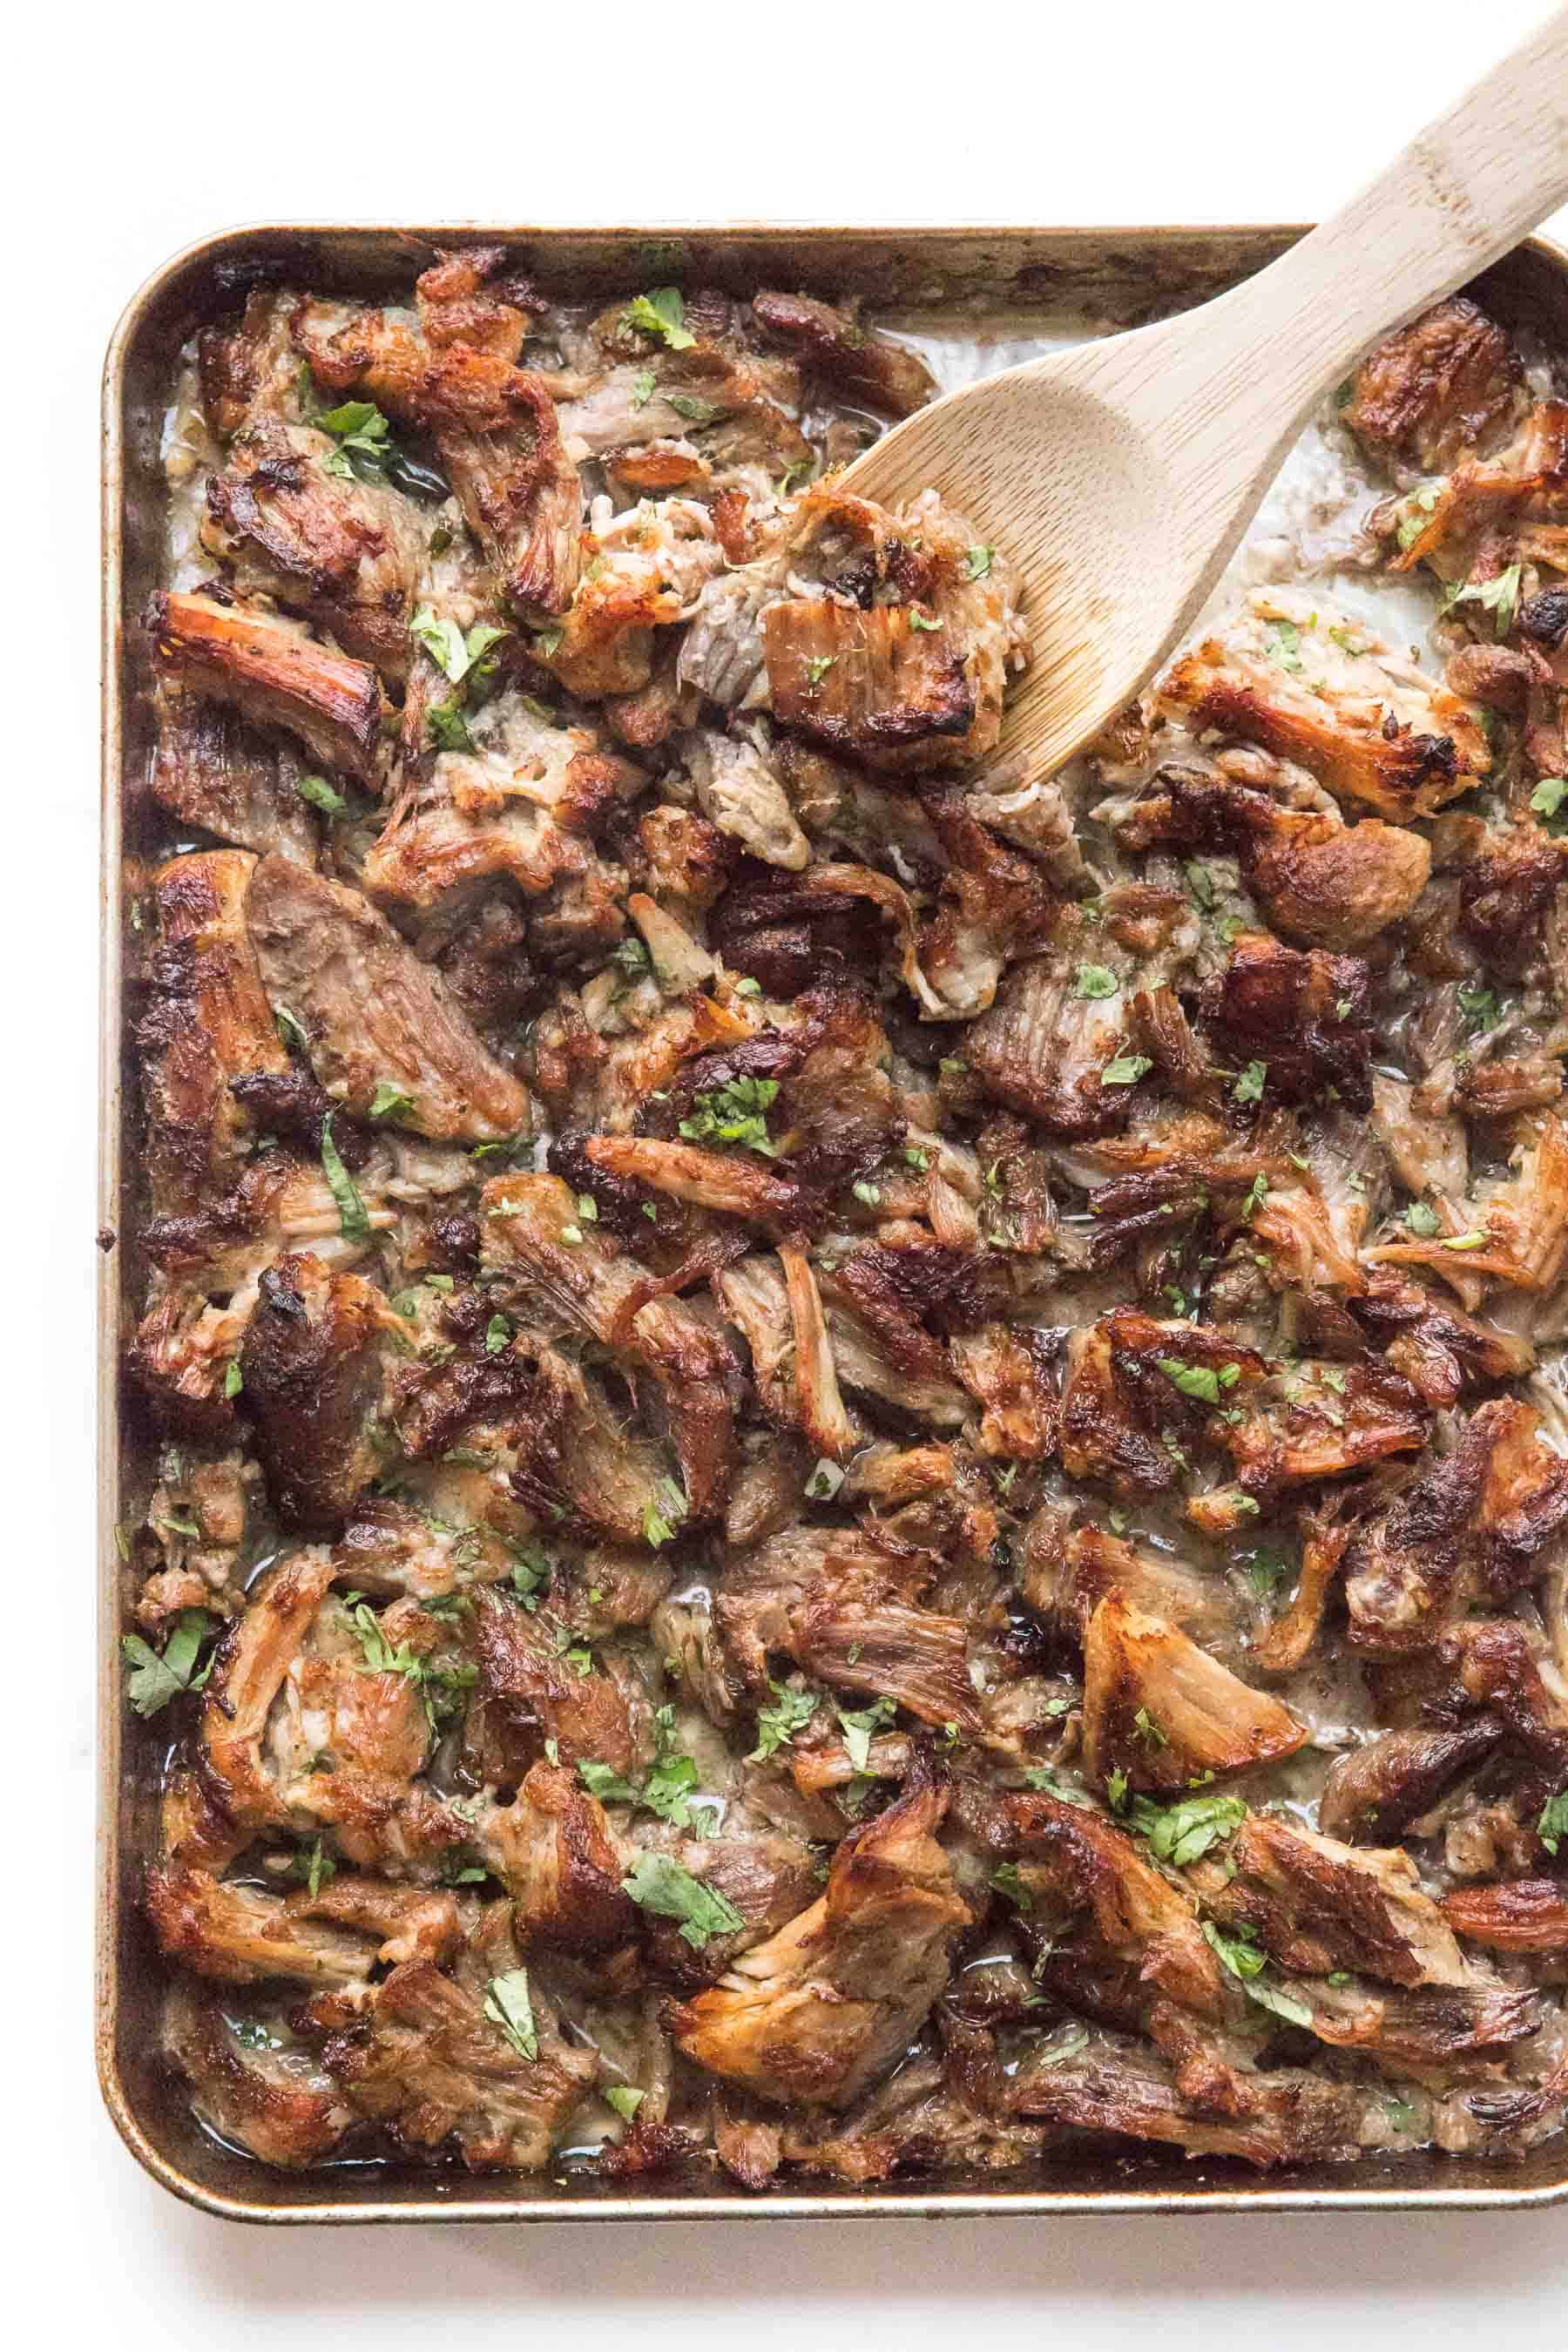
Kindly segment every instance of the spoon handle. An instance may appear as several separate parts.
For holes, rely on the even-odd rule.
[[[1265,448],[1283,455],[1310,412],[1373,342],[1498,259],[1568,195],[1568,7],[1559,7],[1533,35],[1477,83],[1347,205],[1252,279],[1190,316],[1202,331],[1183,336],[1184,320],[1153,332],[1171,338],[1162,394],[1168,416],[1185,413],[1187,428],[1211,436],[1224,472],[1223,446],[1250,473]]]

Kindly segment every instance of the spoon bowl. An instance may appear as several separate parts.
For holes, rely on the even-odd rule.
[[[1095,737],[1139,692],[1197,613],[1310,414],[1369,346],[1499,258],[1568,194],[1568,9],[1563,9],[1409,146],[1376,181],[1256,278],[1198,309],[1142,330],[1058,352],[955,391],[912,415],[854,462],[841,480],[845,491],[895,507],[930,486],[1019,572],[1034,658],[1005,709],[1000,751],[1029,778],[1051,772]]]

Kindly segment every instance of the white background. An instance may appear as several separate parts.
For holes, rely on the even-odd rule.
[[[907,2352],[1038,2336],[1096,2347],[1333,2347],[1562,2342],[1568,2208],[1540,2215],[1097,2224],[930,2223],[270,2233],[216,2223],[176,2204],[139,2173],[100,2113],[89,2054],[94,1118],[98,373],[114,318],[145,276],[176,248],[224,225],[275,218],[1142,223],[1312,218],[1333,205],[1542,13],[1537,0],[1179,0],[830,8],[410,5],[116,8],[38,0],[11,21],[2,178],[8,185],[0,485],[8,726],[0,846],[5,1215],[0,1221],[0,1409],[9,1505],[4,1682],[9,1784],[0,2169],[16,2175],[0,2211],[16,2223],[5,2275],[13,2323],[66,2343],[105,2323],[122,2347],[192,2344],[317,2352],[569,2341],[576,2352],[731,2341]]]

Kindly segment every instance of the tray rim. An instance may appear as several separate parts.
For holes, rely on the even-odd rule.
[[[94,2050],[100,2096],[121,2139],[148,2176],[184,2203],[216,2219],[268,2226],[805,2220],[1086,2217],[1170,2214],[1542,2210],[1568,2202],[1568,2134],[1562,2179],[1514,2189],[1465,2182],[1462,2157],[1451,2159],[1452,2185],[1373,2186],[1348,2175],[1343,2185],[1182,2186],[1178,2174],[1121,2189],[925,2187],[915,2181],[900,2190],[685,2194],[479,2197],[454,2186],[458,2176],[434,2173],[427,2191],[396,2198],[356,2191],[322,2202],[234,2195],[195,2178],[157,2142],[141,2116],[120,2059],[120,1950],[121,1924],[121,1782],[124,1734],[118,1649],[121,1615],[115,1538],[121,1433],[117,1242],[121,1177],[122,1002],[121,929],[118,915],[122,864],[125,405],[127,362],[159,299],[186,278],[280,236],[406,239],[412,248],[438,243],[707,240],[742,247],[784,238],[810,248],[900,242],[936,252],[994,239],[1140,251],[1230,240],[1284,247],[1311,225],[1256,220],[1145,224],[851,223],[723,218],[639,223],[373,222],[277,219],[241,222],[185,244],[149,275],[123,308],[109,339],[101,378],[100,472],[101,633],[99,1037],[97,1533],[97,1750]],[[1568,247],[1536,234],[1514,248],[1541,257],[1568,282]],[[257,2167],[258,2179],[289,2180],[274,2168]]]

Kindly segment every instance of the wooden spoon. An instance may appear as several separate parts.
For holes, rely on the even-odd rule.
[[[1035,658],[1006,710],[1001,754],[1021,759],[1026,778],[1049,772],[1094,737],[1138,692],[1198,610],[1312,411],[1373,342],[1498,259],[1568,194],[1568,8],[1563,9],[1417,139],[1360,195],[1250,281],[1168,321],[1051,354],[950,394],[902,423],[847,469],[843,488],[892,505],[933,484],[985,542],[1005,551],[1020,571]]]

